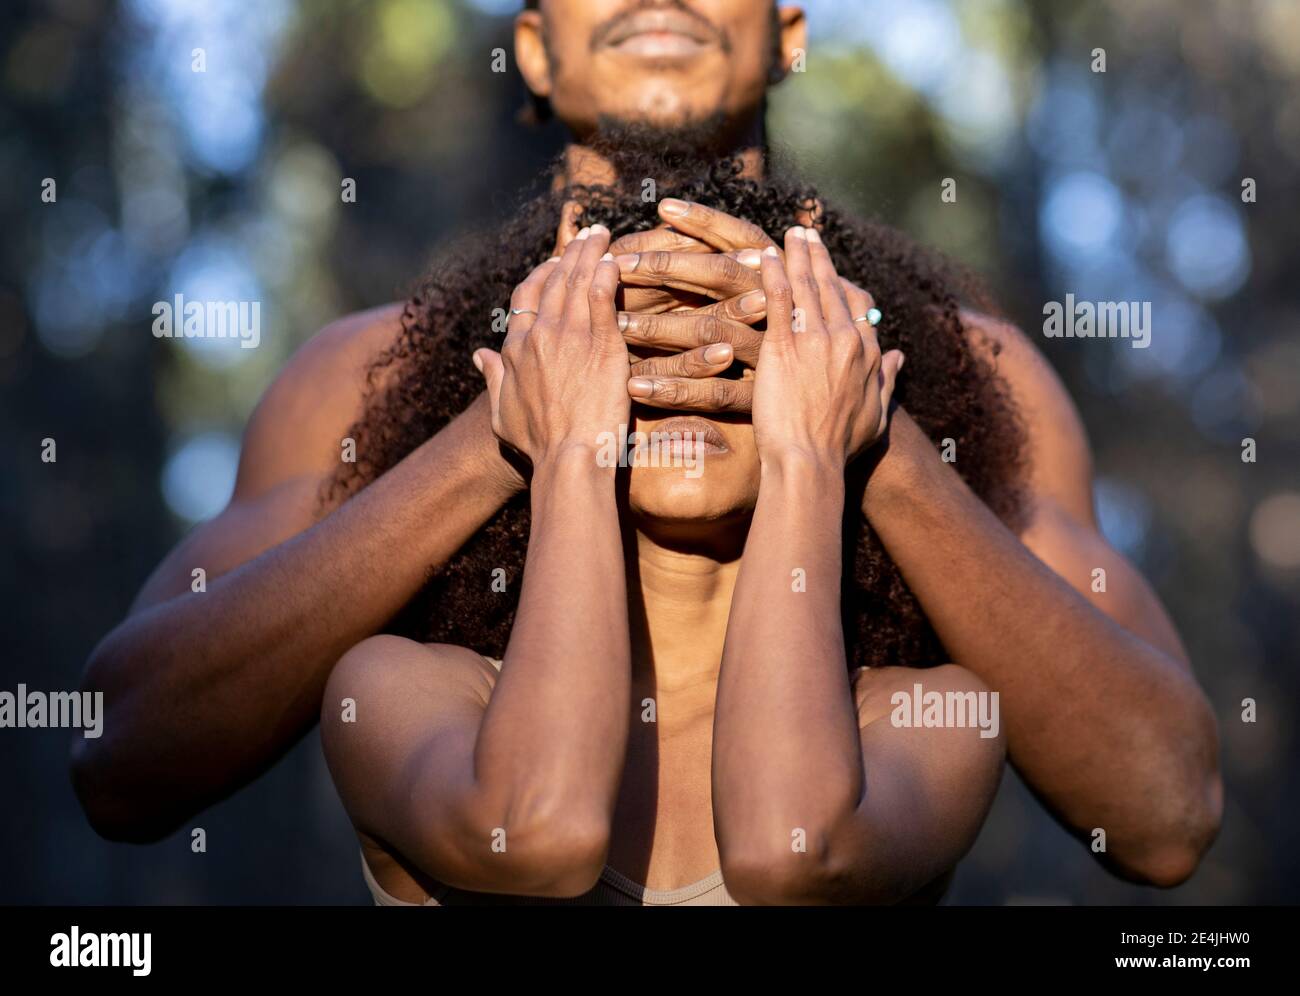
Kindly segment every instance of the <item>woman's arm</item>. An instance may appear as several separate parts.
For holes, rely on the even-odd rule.
[[[511,307],[520,308],[531,287],[544,282],[535,323],[516,315],[501,355],[480,350],[498,434],[532,460],[532,528],[519,605],[499,680],[488,699],[465,684],[466,651],[455,648],[424,649],[452,665],[445,684],[422,690],[382,676],[419,653],[407,641],[368,641],[342,661],[328,688],[323,713],[325,748],[341,792],[358,829],[385,843],[429,877],[465,890],[540,895],[576,895],[592,887],[603,865],[627,740],[630,665],[624,567],[614,489],[616,468],[597,465],[598,437],[629,417],[625,383],[628,361],[612,307],[619,273],[612,259],[601,259],[609,234],[598,228],[571,243],[561,261],[544,263],[518,291]],[[355,699],[358,723],[344,723],[339,706],[343,698]],[[381,718],[366,725],[364,709]]]
[[[714,820],[725,880],[734,896],[749,902],[890,902],[904,899],[949,869],[969,847],[994,794],[1001,758],[1001,742],[972,728],[896,729],[883,721],[882,678],[870,676],[875,693],[856,715],[849,683],[839,611],[845,464],[882,433],[900,355],[881,358],[870,326],[854,327],[828,254],[815,235],[796,228],[786,236],[787,279],[778,257],[770,249],[761,263],[769,317],[754,388],[754,426],[764,475],[736,586],[718,689],[713,756]],[[985,692],[973,678],[956,668],[916,674],[927,690]],[[792,305],[804,331],[791,330]]]

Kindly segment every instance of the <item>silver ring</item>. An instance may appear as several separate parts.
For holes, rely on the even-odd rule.
[[[873,327],[879,324],[882,315],[879,309],[873,307],[869,309],[867,313],[853,319],[853,323],[859,323],[865,321],[870,323]]]
[[[538,315],[537,311],[529,309],[510,308],[510,313],[512,316],[522,314],[529,314]]]

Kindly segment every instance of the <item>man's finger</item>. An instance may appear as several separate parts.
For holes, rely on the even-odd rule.
[[[660,217],[678,230],[696,238],[722,252],[751,248],[762,249],[776,243],[762,228],[750,222],[736,218],[716,209],[692,202],[666,197],[658,205]]]
[[[664,226],[622,236],[610,246],[610,251],[616,255],[638,253],[660,250],[675,252],[709,253],[713,251],[712,247],[690,236]]]
[[[687,308],[697,308],[713,303],[712,299],[701,295],[679,290],[658,288],[622,286],[623,310],[630,312],[647,313],[657,313]]]
[[[714,377],[698,379],[657,377],[634,377],[628,381],[629,395],[637,402],[651,407],[682,410],[749,413],[752,408],[752,380],[734,380]]]
[[[752,367],[757,361],[763,334],[742,323],[713,314],[688,311],[662,314],[619,313],[619,322],[625,341],[630,345],[666,350],[686,350],[725,342],[731,346],[736,359]]]
[[[749,325],[755,324],[766,317],[767,301],[763,290],[756,290],[721,301],[701,306],[695,309],[695,314],[709,314]]]
[[[729,256],[717,254],[679,253],[653,251],[639,254],[625,254],[617,257],[622,273],[623,283],[632,286],[665,286],[702,294],[718,300],[738,295],[757,288],[762,284],[757,273]]]
[[[576,200],[567,200],[562,208],[560,221],[557,228],[556,243],[553,254],[559,256],[575,237],[580,229],[580,219],[584,209]]]
[[[632,378],[646,379],[676,377],[696,379],[715,376],[729,367],[734,359],[734,353],[730,344],[719,343],[692,349],[671,355],[651,357],[634,362],[630,369]]]

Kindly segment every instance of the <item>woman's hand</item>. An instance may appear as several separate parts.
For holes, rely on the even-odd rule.
[[[474,353],[474,362],[484,375],[491,404],[493,430],[501,440],[529,458],[536,466],[574,448],[597,449],[603,432],[615,432],[628,421],[630,404],[626,387],[630,359],[616,320],[615,301],[620,269],[608,253],[609,231],[598,225],[581,231],[558,258],[539,265],[516,289],[511,300],[512,313],[501,353],[482,348]]]
[[[767,303],[767,329],[761,346],[754,384],[753,422],[760,459],[779,462],[789,457],[801,457],[842,467],[877,440],[887,427],[889,403],[903,356],[897,349],[881,357],[874,329],[867,321],[854,322],[843,285],[816,230],[797,227],[786,232],[784,265],[775,246],[763,250],[760,270]]]

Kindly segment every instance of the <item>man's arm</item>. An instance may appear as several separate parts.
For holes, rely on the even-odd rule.
[[[194,813],[242,786],[279,758],[314,722],[329,669],[344,651],[374,633],[420,589],[431,571],[450,557],[519,487],[491,432],[485,397],[369,487],[321,519],[316,505],[321,484],[335,471],[349,427],[360,411],[365,368],[397,332],[398,308],[345,318],[318,335],[296,355],[260,403],[246,431],[236,487],[228,508],[183,540],[147,581],[127,619],[105,637],[90,656],[82,687],[105,695],[106,719],[101,739],[78,739],[73,760],[74,786],[92,824],[105,837],[137,841],[158,839]],[[206,592],[191,591],[192,570],[206,571]]]
[[[1042,357],[1017,331],[980,320],[975,328],[1004,345],[996,362],[1022,412],[1029,434],[1031,520],[1020,538],[1008,530],[969,489],[916,425],[901,410],[891,422],[888,449],[868,482],[863,510],[919,601],[952,658],[1001,693],[1010,758],[1038,796],[1074,834],[1091,842],[1095,829],[1105,830],[1107,850],[1097,857],[1124,876],[1155,885],[1173,886],[1189,877],[1217,831],[1221,808],[1216,720],[1189,667],[1185,652],[1159,602],[1138,573],[1104,542],[1093,519],[1088,446],[1072,403]],[[1106,570],[1106,592],[1091,592],[1095,568]]]

